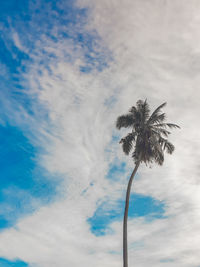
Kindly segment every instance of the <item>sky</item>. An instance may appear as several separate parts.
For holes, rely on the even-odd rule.
[[[134,166],[132,159],[123,154],[119,141],[128,131],[118,131],[115,127],[116,117],[125,113],[140,99],[148,101],[152,111],[163,102],[167,102],[165,109],[167,121],[180,125],[181,129],[172,132],[169,139],[176,147],[174,155],[166,155],[163,167],[142,164],[138,170],[132,188],[128,226],[129,258],[130,266],[147,267],[200,267],[199,249],[200,245],[200,166],[199,162],[200,150],[200,126],[199,122],[200,110],[199,100],[200,68],[200,2],[196,0],[126,0],[122,1],[72,0],[9,0],[1,2],[0,17],[0,141],[0,267],[54,267],[73,266],[122,267],[122,227],[124,204],[127,183]]]

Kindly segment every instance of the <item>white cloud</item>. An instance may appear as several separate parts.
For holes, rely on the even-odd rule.
[[[27,51],[26,47],[23,46],[19,37],[18,33],[14,31],[12,35],[13,39],[13,41],[16,47],[20,50],[26,53],[27,53]]]
[[[153,108],[165,101],[169,102],[167,108],[168,120],[181,125],[182,129],[173,133],[171,139],[177,148],[173,156],[167,156],[165,164],[162,168],[156,167],[149,169],[144,166],[140,168],[139,178],[134,183],[134,191],[146,194],[165,202],[167,206],[166,211],[167,218],[147,223],[142,219],[131,220],[129,224],[129,238],[131,246],[129,254],[130,262],[139,266],[177,266],[186,267],[199,265],[198,249],[200,244],[198,226],[200,221],[199,172],[199,95],[198,88],[200,80],[199,72],[200,64],[199,60],[200,38],[198,32],[200,16],[198,10],[200,4],[196,1],[154,1],[114,1],[110,2],[85,0],[77,4],[91,7],[91,12],[86,31],[95,29],[112,55],[113,61],[101,72],[94,70],[88,73],[83,73],[78,69],[84,61],[84,50],[73,42],[66,39],[55,43],[47,37],[38,41],[37,55],[33,55],[34,63],[26,77],[33,92],[37,94],[39,101],[47,107],[51,122],[51,128],[44,122],[40,126],[40,135],[46,154],[41,159],[43,164],[49,171],[63,175],[64,181],[62,190],[63,200],[41,209],[35,214],[20,221],[16,228],[1,233],[0,255],[9,258],[19,257],[25,261],[37,263],[40,267],[72,265],[76,267],[83,266],[121,266],[121,222],[114,223],[111,227],[115,230],[115,234],[98,237],[93,236],[86,221],[95,211],[97,203],[106,197],[117,200],[124,192],[126,174],[117,184],[108,182],[105,177],[110,163],[117,157],[120,159],[125,158],[117,144],[112,144],[112,136],[116,117],[125,112],[140,98],[147,98]],[[39,65],[39,60],[42,55],[41,48],[53,52],[55,56],[48,64],[48,69]],[[110,107],[104,103],[112,98],[116,99]],[[67,54],[71,55],[70,62],[66,60]],[[129,166],[132,167],[132,161],[127,159]],[[41,74],[37,74],[40,68]]]

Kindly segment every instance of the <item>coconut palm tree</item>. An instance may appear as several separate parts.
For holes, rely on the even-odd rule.
[[[127,156],[133,149],[132,156],[135,163],[134,169],[130,177],[127,188],[126,197],[124,216],[123,225],[123,266],[128,267],[128,260],[127,237],[127,222],[129,205],[129,201],[132,182],[135,175],[140,164],[143,162],[146,164],[155,162],[160,165],[162,165],[164,161],[164,151],[170,154],[172,154],[174,150],[174,145],[167,140],[167,138],[170,133],[168,129],[176,128],[180,128],[178,125],[170,123],[165,123],[165,113],[162,113],[161,109],[167,104],[165,103],[161,104],[150,116],[150,111],[149,106],[146,100],[144,101],[140,100],[136,102],[136,106],[131,107],[128,114],[123,115],[118,117],[116,123],[117,129],[126,128],[131,128],[131,132],[125,137],[120,140],[124,152]]]

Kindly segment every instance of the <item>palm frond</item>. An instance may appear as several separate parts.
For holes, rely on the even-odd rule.
[[[142,118],[143,116],[143,122],[146,122],[149,118],[150,110],[149,106],[147,102],[147,101],[146,99],[143,103],[143,104],[141,108]]]
[[[153,118],[158,116],[159,114],[160,116],[160,112],[163,107],[166,106],[167,103],[166,102],[162,104],[157,108],[155,110],[150,117],[148,121],[148,123],[152,123],[151,122]]]
[[[117,129],[121,129],[122,127],[126,127],[125,128],[133,126],[134,122],[134,118],[132,114],[128,114],[120,116],[117,119],[116,123],[116,127]]]
[[[174,145],[166,139],[161,137],[160,135],[159,141],[161,145],[161,146],[164,148],[162,149],[167,151],[167,153],[172,154],[175,149]]]
[[[161,127],[168,128],[166,127],[173,128],[179,128],[181,127],[175,124],[169,123],[160,123],[158,124],[154,124],[154,127]]]
[[[135,112],[137,112],[137,110],[135,106],[133,106],[129,109],[129,113],[130,111],[134,116]]]
[[[164,155],[162,151],[156,151],[154,158],[156,163],[160,165],[162,165],[164,161]]]
[[[170,132],[165,129],[161,128],[153,127],[152,131],[154,131],[152,132],[159,136],[160,135],[162,134],[166,137],[170,134],[172,133]]]
[[[168,141],[166,142],[165,143],[164,149],[166,149],[167,153],[172,154],[175,149],[174,145]]]
[[[155,161],[160,165],[162,165],[164,161],[164,155],[163,151],[162,146],[159,141],[158,136],[152,135],[150,139],[149,140],[151,148],[153,152],[153,156],[152,156]]]
[[[142,100],[138,100],[136,103],[136,107],[138,111],[141,110],[143,105],[144,105],[144,101]]]
[[[122,138],[119,143],[123,144],[122,145],[122,148],[125,154],[127,155],[129,154],[131,150],[133,145],[133,141],[135,141],[135,133],[129,133],[126,137]]]
[[[181,127],[175,124],[170,123],[166,123],[166,125],[170,128],[179,128]]]
[[[157,123],[156,124],[160,123],[164,121],[166,117],[166,114],[164,113],[160,114],[157,114],[152,117],[151,120],[149,118],[148,123],[150,125]]]

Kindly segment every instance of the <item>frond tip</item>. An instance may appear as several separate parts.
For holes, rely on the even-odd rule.
[[[167,153],[172,154],[174,152],[175,148],[173,144],[168,141],[166,142],[165,143],[164,149],[166,149]]]
[[[126,137],[121,139],[119,143],[123,144],[122,145],[123,150],[126,155],[128,155],[129,154],[131,150],[133,145],[133,141],[135,141],[135,135],[133,133],[129,133]]]
[[[125,128],[133,126],[134,120],[133,116],[131,115],[133,114],[125,114],[127,115],[123,115],[117,118],[116,124],[116,128],[119,129],[121,129],[122,127],[126,127]]]

